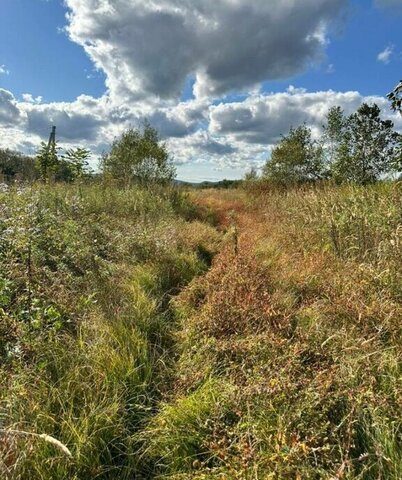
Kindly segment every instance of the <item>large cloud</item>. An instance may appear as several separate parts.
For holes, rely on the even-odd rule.
[[[70,10],[68,32],[72,40],[82,45],[95,64],[106,73],[108,86],[112,95],[116,95],[120,98],[138,98],[154,95],[164,98],[178,97],[187,79],[195,78],[194,92],[198,96],[219,96],[229,91],[249,89],[263,80],[286,78],[303,70],[308,63],[321,58],[326,40],[327,25],[335,19],[347,0],[284,0],[272,2],[265,0],[146,0],[65,0]]]
[[[217,136],[224,136],[233,142],[239,141],[249,144],[271,145],[277,143],[282,135],[288,132],[291,126],[296,127],[304,123],[311,127],[316,135],[320,133],[330,107],[340,105],[347,115],[356,110],[363,102],[376,103],[382,108],[384,117],[392,119],[398,129],[402,130],[402,118],[390,112],[389,102],[384,97],[363,97],[357,92],[336,92],[332,91],[314,92],[308,92],[302,89],[295,89],[291,86],[287,92],[267,95],[263,94],[251,95],[242,102],[230,103],[224,103],[211,107],[209,129],[211,134]]]
[[[17,105],[16,99],[12,93],[4,89],[0,88],[0,126],[6,127],[13,126],[19,123],[22,119],[22,115]]]
[[[252,144],[274,144],[279,140],[281,135],[287,132],[290,126],[295,126],[305,123],[318,130],[324,122],[329,108],[334,105],[341,105],[347,114],[356,109],[363,99],[358,92],[352,92],[340,93],[331,91],[310,93],[302,89],[295,89],[291,87],[287,92],[268,95],[260,94],[250,96],[244,102],[228,103],[223,103],[211,108],[211,119],[209,128],[212,134],[229,136],[234,140],[239,140]]]

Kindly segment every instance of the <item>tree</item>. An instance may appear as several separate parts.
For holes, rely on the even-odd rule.
[[[11,180],[16,179],[32,181],[37,177],[37,172],[35,166],[35,160],[31,157],[22,154],[18,152],[7,149],[0,149],[0,174],[4,175],[6,180]]]
[[[395,112],[399,112],[402,116],[402,79],[390,94],[388,94],[387,97],[391,102],[391,107]],[[400,136],[399,152],[393,164],[393,170],[398,173],[402,173],[402,136]]]
[[[387,97],[391,102],[391,108],[395,111],[397,111],[402,114],[402,79],[399,84],[395,87],[393,91],[388,94]]]
[[[374,182],[392,170],[398,152],[399,134],[394,131],[392,120],[382,120],[380,116],[380,108],[375,104],[370,105],[363,103],[358,110],[347,118],[341,142],[338,149],[337,156],[332,166],[332,173],[334,178],[339,181],[348,181],[360,184],[366,184]]]
[[[57,152],[59,150],[56,143],[50,143],[50,145],[46,144],[45,142],[41,142],[41,146],[37,153],[36,157],[40,172],[40,176],[43,182],[48,183],[51,176],[55,174],[60,163]]]
[[[165,144],[160,142],[158,132],[150,124],[146,122],[142,130],[131,128],[124,132],[121,136],[113,142],[110,152],[103,157],[101,166],[104,174],[112,177],[127,185],[134,183],[146,184],[155,183],[165,183],[171,181],[175,175],[175,170],[168,153]]]
[[[312,139],[311,129],[304,125],[297,128],[292,128],[287,136],[284,136],[279,144],[273,149],[271,157],[264,166],[262,176],[266,179],[279,184],[287,184],[308,182],[325,178],[326,175],[323,157],[323,150],[322,145]]]
[[[71,173],[72,180],[81,179],[85,174],[88,169],[88,161],[92,153],[87,149],[83,148],[78,148],[74,149],[70,149],[66,151],[62,158],[66,163]]]
[[[327,157],[328,163],[331,164],[335,161],[338,155],[340,146],[344,137],[346,122],[342,108],[339,106],[334,106],[329,109],[327,116],[327,123],[323,126],[324,130],[324,143],[326,147]]]

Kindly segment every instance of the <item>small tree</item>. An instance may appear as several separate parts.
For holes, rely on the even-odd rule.
[[[104,174],[109,175],[114,178],[127,185],[134,183],[146,184],[155,183],[165,183],[171,181],[175,175],[175,170],[168,153],[165,144],[160,142],[158,132],[149,123],[145,123],[142,130],[131,128],[124,132],[121,136],[113,142],[110,152],[103,157],[101,166]]]
[[[50,143],[50,145],[46,144],[45,142],[41,142],[41,146],[37,153],[36,158],[40,173],[40,176],[43,182],[48,183],[49,179],[55,174],[60,163],[57,153],[59,149],[56,143]]]
[[[393,123],[389,120],[382,120],[380,116],[380,108],[376,105],[362,104],[358,111],[347,118],[344,131],[335,161],[332,166],[332,173],[334,178],[339,181],[348,181],[361,184],[376,182],[382,175],[392,171],[398,150],[399,136],[393,129]]]
[[[329,164],[332,164],[336,159],[339,153],[340,146],[344,137],[346,122],[343,111],[340,106],[334,106],[329,109],[327,116],[327,120],[326,125],[323,126],[324,132],[324,140],[326,156]]]
[[[279,184],[287,184],[308,182],[321,179],[325,177],[325,170],[323,156],[323,149],[321,145],[312,139],[311,129],[304,125],[297,128],[292,128],[287,136],[284,136],[279,144],[273,149],[271,157],[264,166],[262,176],[263,178]]]
[[[92,153],[87,149],[84,148],[68,149],[63,156],[63,160],[67,163],[72,175],[73,180],[77,179],[81,179],[85,174],[88,169],[88,161]]]
[[[253,166],[250,170],[245,173],[244,178],[243,178],[245,182],[254,182],[258,180],[258,173],[256,168],[254,167]]]

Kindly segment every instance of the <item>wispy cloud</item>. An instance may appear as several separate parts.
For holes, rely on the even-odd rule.
[[[377,55],[377,60],[385,64],[389,64],[391,60],[391,58],[394,52],[394,46],[390,45],[389,45],[382,51]]]
[[[0,75],[9,75],[10,72],[9,71],[4,64],[2,65],[0,65]]]

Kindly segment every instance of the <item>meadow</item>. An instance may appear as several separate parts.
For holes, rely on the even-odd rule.
[[[402,283],[402,185],[394,182],[365,186],[311,186],[282,190],[251,181],[242,188],[223,190],[185,190],[170,188],[118,188],[111,185],[43,185],[5,189],[0,195],[0,470],[2,478],[19,479],[270,479],[402,479],[401,355]]]

